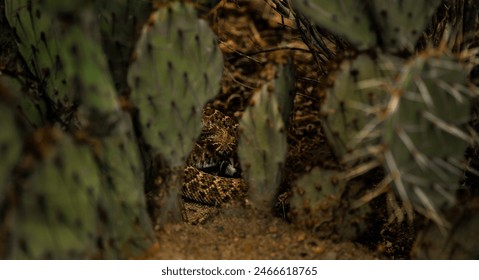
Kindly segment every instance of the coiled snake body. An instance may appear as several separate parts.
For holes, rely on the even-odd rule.
[[[210,108],[205,108],[203,116],[203,130],[187,160],[186,167],[184,171],[184,181],[182,193],[189,206],[195,205],[193,212],[210,207],[217,207],[229,201],[243,198],[246,194],[247,190],[247,185],[243,179],[239,177],[238,171],[233,162],[233,158],[237,143],[238,129],[238,123],[232,118],[225,115],[217,110]],[[184,213],[184,219],[191,223],[191,213]]]

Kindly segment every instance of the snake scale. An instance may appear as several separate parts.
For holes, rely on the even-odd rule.
[[[239,173],[235,167],[232,159],[237,145],[238,125],[237,121],[215,109],[208,107],[204,109],[202,120],[203,124],[203,129],[191,153],[187,160],[184,172],[184,182],[182,192],[183,197],[188,200],[196,203],[211,206],[219,206],[229,201],[239,199],[245,196],[247,191],[247,185],[243,179],[239,177]]]

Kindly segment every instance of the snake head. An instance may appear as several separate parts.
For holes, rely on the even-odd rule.
[[[227,158],[231,156],[234,151],[235,147],[237,143],[236,137],[230,134],[226,129],[216,126],[213,128],[211,128],[208,134],[207,139],[208,146],[218,155],[223,158]]]

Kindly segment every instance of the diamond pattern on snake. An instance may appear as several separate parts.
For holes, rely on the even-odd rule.
[[[235,200],[240,200],[245,197],[247,190],[247,185],[243,179],[239,177],[239,171],[234,162],[234,155],[237,143],[238,125],[236,120],[212,108],[207,107],[204,111],[202,119],[203,123],[203,129],[186,163],[184,182],[182,193],[184,200],[183,217],[186,222],[194,224],[203,223],[215,213],[218,212],[218,208],[225,203]]]

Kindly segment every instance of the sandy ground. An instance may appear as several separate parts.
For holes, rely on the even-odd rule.
[[[295,259],[331,260],[340,259],[344,260],[353,259],[377,259],[381,256],[371,251],[362,245],[349,242],[336,243],[332,241],[315,238],[313,234],[289,224],[280,218],[273,218],[269,215],[262,215],[255,213],[250,209],[238,208],[222,209],[221,213],[203,225],[194,225],[182,224],[168,225],[157,233],[159,247],[150,252],[146,258],[153,259],[269,259],[277,260],[282,259],[286,260]]]

